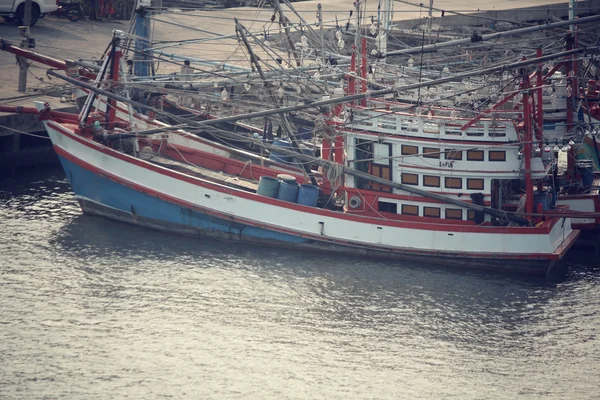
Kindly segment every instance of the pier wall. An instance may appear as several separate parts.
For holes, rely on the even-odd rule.
[[[448,12],[441,19],[441,11],[433,11],[433,23],[437,25],[442,25],[444,29],[463,26],[485,26],[496,25],[501,22],[505,23],[509,21],[517,23],[546,23],[549,19],[551,22],[568,19],[569,9],[569,4],[568,2],[557,4],[549,4],[504,10],[485,11],[461,15],[454,15]],[[596,0],[585,0],[576,2],[575,14],[581,17],[600,13],[600,1]],[[403,29],[412,29],[423,24],[424,19],[411,19],[394,21],[394,25],[398,28]],[[434,7],[438,8],[434,2]],[[424,5],[424,9],[428,8]]]
[[[6,114],[0,113],[0,176],[5,175],[13,175],[18,168],[55,164],[59,162],[44,127],[43,123],[39,121],[39,116],[30,114]],[[69,112],[76,112],[76,107],[68,107],[59,110]],[[34,135],[19,134],[19,132],[29,133]]]

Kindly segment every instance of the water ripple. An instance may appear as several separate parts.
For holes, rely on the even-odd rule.
[[[535,280],[398,263],[289,251],[169,235],[82,215],[61,172],[51,171],[7,182],[0,190],[0,261],[0,384],[3,398],[119,398],[123,397],[260,398],[435,398],[458,399],[518,398],[592,399],[598,392],[600,358],[597,328],[600,324],[600,274],[596,259],[578,265],[569,282],[554,286]]]

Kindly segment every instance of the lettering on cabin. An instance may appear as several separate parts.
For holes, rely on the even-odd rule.
[[[453,160],[449,161],[440,161],[439,164],[440,167],[444,167],[453,168],[454,164],[455,161]]]

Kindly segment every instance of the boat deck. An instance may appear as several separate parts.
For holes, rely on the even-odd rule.
[[[145,155],[143,158],[147,161],[157,165],[193,176],[240,189],[250,192],[256,192],[258,188],[258,183],[255,181],[237,176],[227,174],[222,172],[218,172],[202,167],[194,165],[182,163],[169,158],[152,154],[153,155]]]

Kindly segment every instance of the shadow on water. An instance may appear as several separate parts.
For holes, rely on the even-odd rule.
[[[311,253],[304,250],[273,247],[208,238],[187,236],[163,232],[122,223],[100,217],[80,214],[59,229],[52,241],[56,245],[82,259],[100,256],[118,259],[142,257],[149,260],[163,261],[184,260],[206,267],[221,267],[221,263],[230,260],[243,260],[243,266],[268,270],[274,268],[296,274],[359,275],[363,276],[367,274],[370,278],[386,280],[388,274],[401,274],[405,280],[420,274],[439,278],[451,276],[457,278],[472,279],[492,282],[500,280],[536,286],[544,286],[548,283],[542,278],[485,271],[478,271],[413,262],[350,256],[317,252]]]

